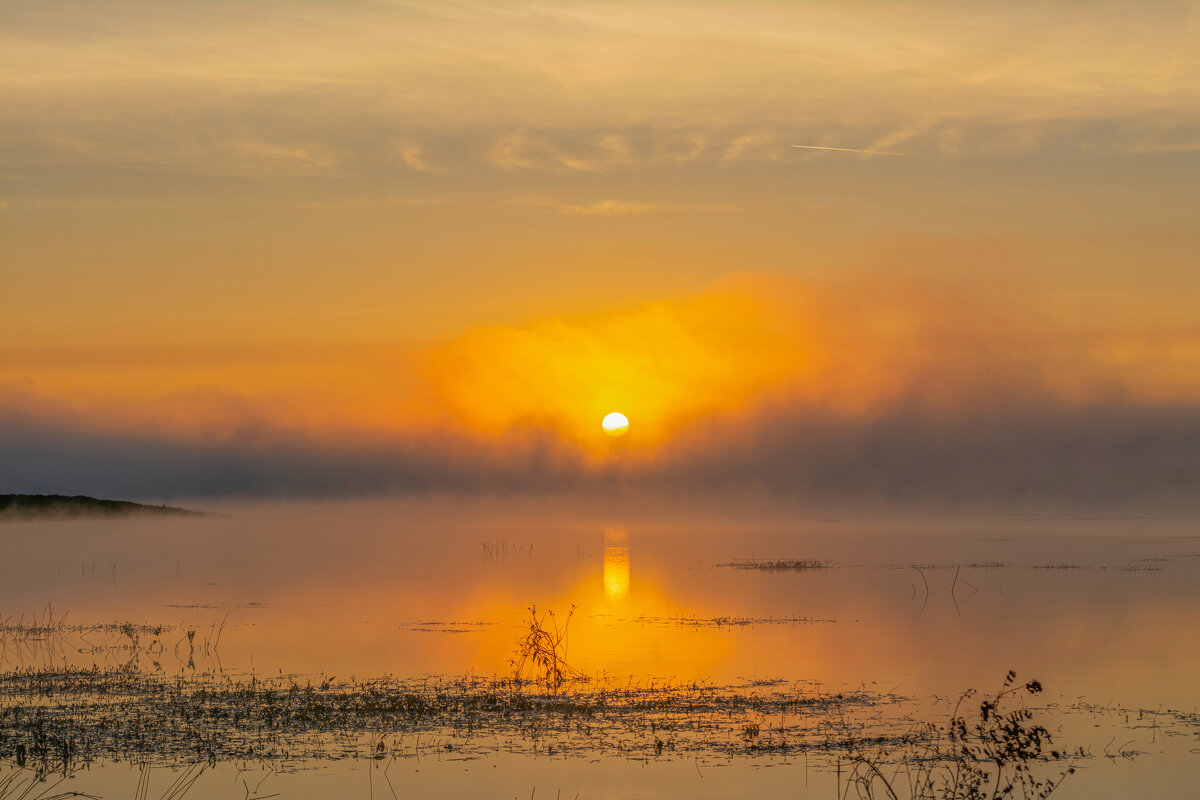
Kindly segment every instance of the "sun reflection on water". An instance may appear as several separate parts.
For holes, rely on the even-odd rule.
[[[630,587],[630,551],[628,530],[622,527],[607,527],[604,533],[603,580],[606,595],[610,601],[617,602],[623,601],[628,595]]]

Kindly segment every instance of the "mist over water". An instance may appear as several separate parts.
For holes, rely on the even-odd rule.
[[[98,496],[147,499],[275,498],[445,494],[502,496],[564,503],[574,499],[633,507],[713,502],[718,496],[750,516],[780,504],[801,510],[852,508],[1015,511],[1096,514],[1137,511],[1154,514],[1195,512],[1200,501],[1193,489],[1200,478],[1200,413],[1189,407],[1150,408],[1111,404],[1076,407],[1006,407],[948,412],[919,407],[854,419],[816,413],[780,414],[746,423],[702,423],[653,453],[616,452],[600,463],[547,431],[519,430],[496,442],[449,434],[416,440],[384,435],[369,441],[332,442],[329,438],[267,427],[209,440],[104,432],[14,415],[0,434],[0,477],[9,492],[86,493]]]

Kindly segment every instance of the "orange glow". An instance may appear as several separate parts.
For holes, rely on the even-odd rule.
[[[603,581],[606,595],[610,601],[617,602],[623,601],[628,595],[630,590],[630,552],[628,531],[623,528],[610,527],[605,529],[604,536],[603,569]]]
[[[792,334],[775,328],[776,314],[764,311],[762,299],[744,287],[724,288],[673,303],[653,303],[607,313],[538,321],[526,326],[480,328],[428,353],[424,362],[437,403],[475,430],[494,434],[522,424],[546,425],[576,443],[595,442],[595,421],[616,408],[638,422],[639,442],[655,442],[666,438],[680,418],[737,407],[764,390],[782,382],[803,358],[793,345]]]
[[[427,351],[424,358],[431,408],[438,408],[457,423],[486,436],[524,427],[545,427],[601,458],[650,449],[710,418],[752,415],[775,406],[809,407],[854,416],[915,399],[948,410],[965,407],[998,391],[1028,393],[1071,401],[1086,400],[1094,389],[1119,382],[1149,400],[1173,393],[1197,393],[1181,363],[1151,373],[1143,362],[1118,364],[1102,356],[1090,337],[1069,334],[1052,319],[995,290],[937,289],[925,281],[870,274],[816,285],[777,275],[741,275],[726,279],[701,294],[671,302],[652,303],[605,313],[536,321],[521,327],[499,326],[475,329],[458,339]],[[618,407],[637,422],[638,439],[618,448],[596,436],[595,419]]]
[[[3,405],[107,428],[190,436],[227,436],[257,425],[339,437],[449,432],[494,443],[540,430],[601,462],[650,453],[681,432],[696,433],[717,418],[739,419],[790,406],[854,416],[916,399],[951,412],[1000,393],[1023,393],[1078,403],[1105,396],[1118,386],[1130,400],[1195,402],[1200,396],[1197,339],[1185,333],[1100,334],[1070,327],[1013,298],[866,273],[816,284],[778,275],[744,274],[727,278],[698,294],[598,313],[534,320],[521,326],[484,326],[425,346],[367,345],[219,348],[168,346],[24,351],[10,346],[0,364]],[[605,437],[595,423],[616,408],[636,422],[637,437]]]

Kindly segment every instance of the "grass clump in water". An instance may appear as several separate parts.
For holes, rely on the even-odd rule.
[[[550,610],[539,616],[535,604],[529,607],[528,631],[518,640],[516,654],[512,662],[516,680],[532,680],[542,684],[555,693],[566,681],[578,680],[584,677],[584,673],[567,663],[568,628],[576,607],[571,607],[560,627],[554,612]]]
[[[978,716],[972,719],[959,713],[962,704],[975,695],[971,691],[963,695],[944,729],[927,724],[899,749],[879,747],[869,753],[853,742],[848,744],[851,767],[845,791],[854,788],[861,800],[984,800],[1013,797],[1046,800],[1075,769],[1071,764],[1052,776],[1040,774],[1039,765],[1068,758],[1068,754],[1048,748],[1052,741],[1048,729],[1033,721],[1033,712],[1026,707],[1006,708],[1019,694],[1038,695],[1043,689],[1037,680],[1017,686],[1016,673],[1009,670],[999,692],[980,701]]]
[[[534,681],[495,677],[396,679],[304,682],[291,678],[237,680],[207,676],[168,678],[127,669],[48,668],[0,673],[0,758],[52,769],[109,760],[152,760],[166,764],[247,760],[292,763],[383,754],[407,758],[451,749],[465,759],[493,752],[576,754],[619,754],[627,758],[653,758],[669,752],[707,757],[799,752],[832,752],[841,742],[832,735],[834,720],[867,712],[896,699],[860,691],[833,694],[805,685],[765,682],[721,687],[698,683],[622,681],[580,678],[551,689]],[[743,735],[748,724],[762,732],[751,740]]]
[[[716,566],[721,567],[748,570],[777,571],[803,571],[830,568],[831,562],[813,559],[767,560],[739,560],[717,564]]]

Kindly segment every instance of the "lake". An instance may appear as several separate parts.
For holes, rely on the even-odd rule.
[[[534,605],[541,624],[559,627],[565,662],[599,685],[667,693],[697,686],[738,696],[725,717],[704,712],[684,730],[666,709],[660,724],[593,732],[485,724],[415,734],[391,722],[331,745],[284,743],[296,753],[218,759],[187,788],[187,797],[595,797],[835,797],[846,791],[843,759],[829,749],[800,746],[840,714],[859,729],[893,732],[920,721],[944,722],[963,691],[996,692],[1009,669],[1046,687],[1027,701],[1075,766],[1054,797],[1193,797],[1200,773],[1200,522],[1190,518],[1077,518],[1025,516],[747,515],[640,509],[628,515],[539,503],[442,499],[220,505],[204,518],[14,522],[3,525],[0,658],[7,675],[95,668],[167,686],[178,680],[224,684],[342,686],[383,678],[400,683],[508,680]],[[145,761],[97,744],[93,756],[55,788],[110,797],[136,794]],[[161,797],[191,759],[163,751],[146,766],[150,797]],[[811,720],[796,711],[795,697],[869,697],[849,705],[815,705]],[[787,704],[753,705],[772,693],[788,694]],[[3,702],[14,707],[21,691],[10,688]]]

